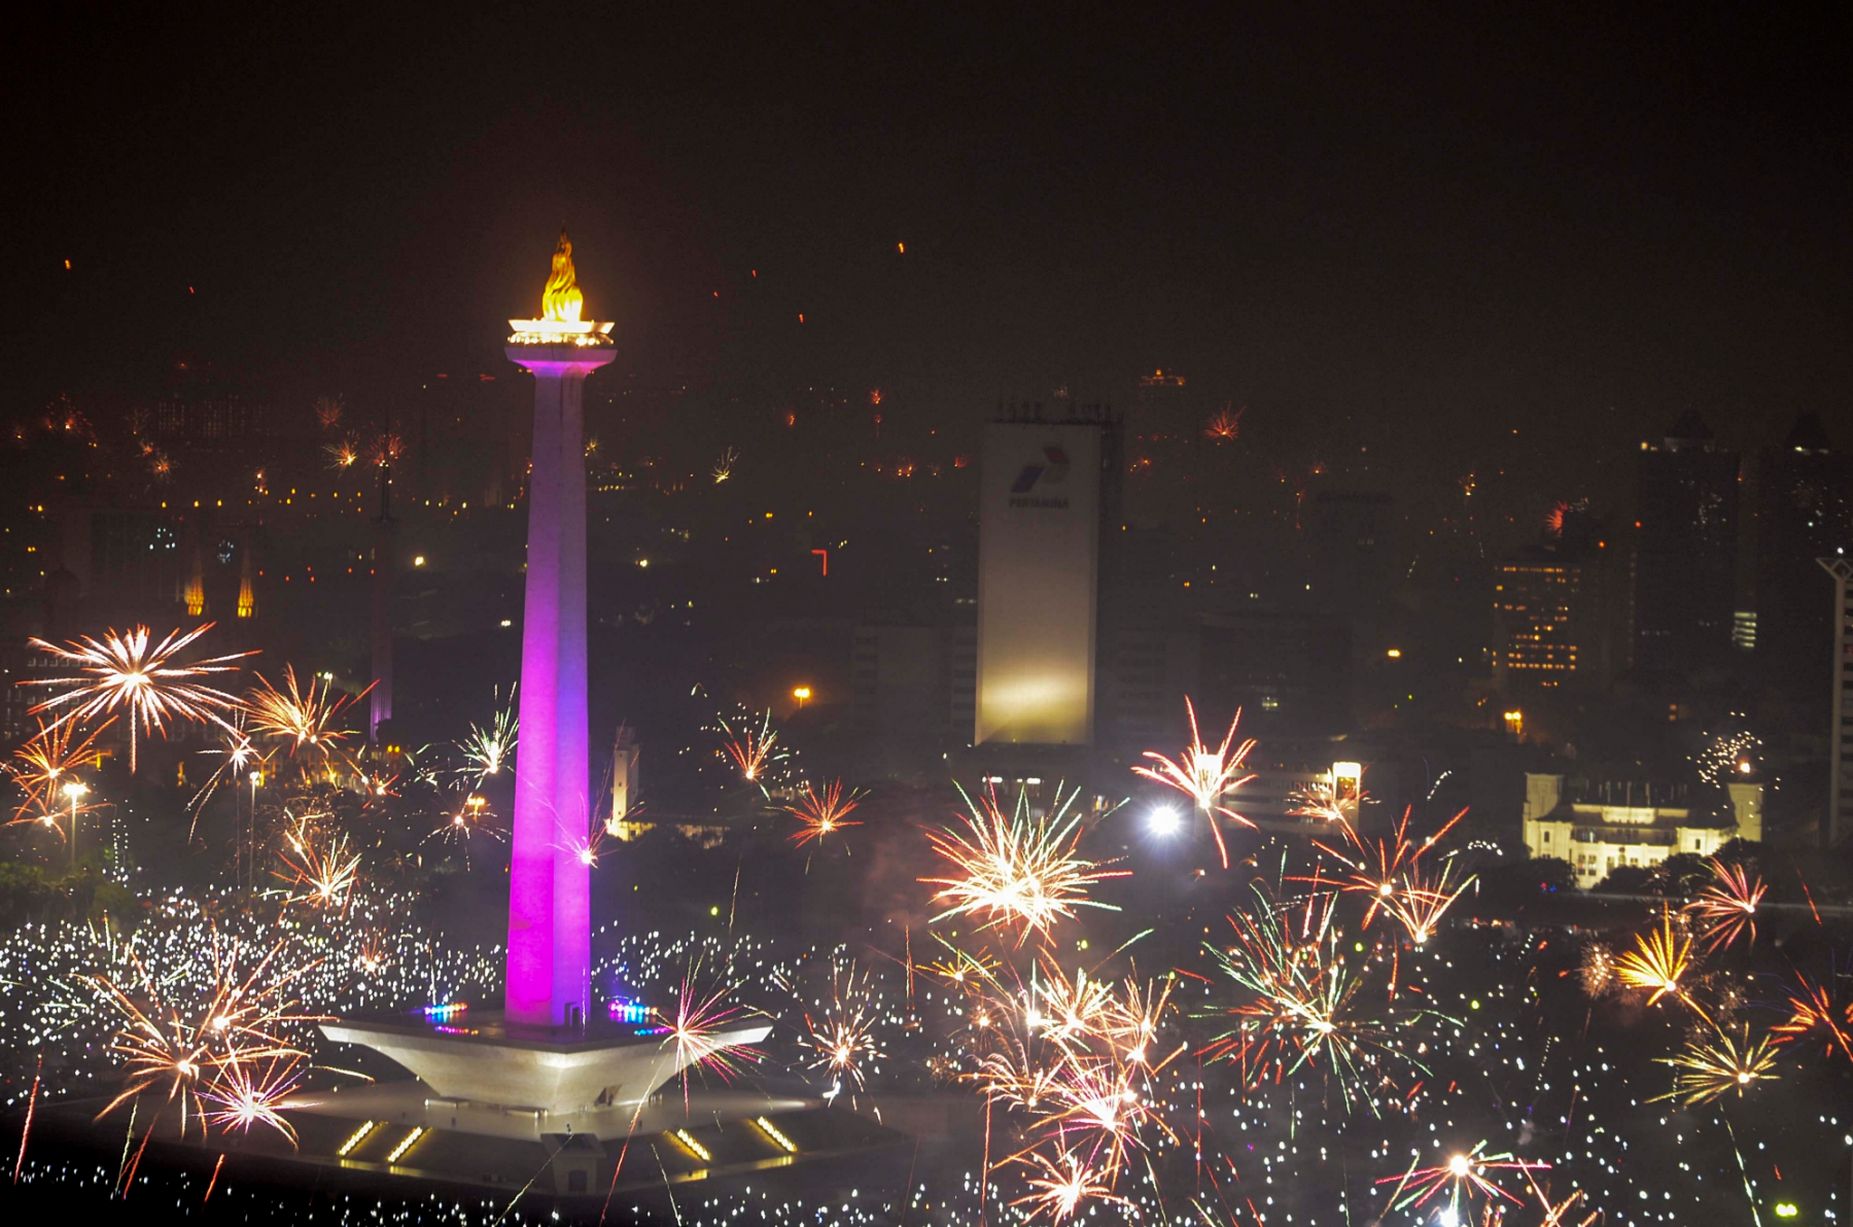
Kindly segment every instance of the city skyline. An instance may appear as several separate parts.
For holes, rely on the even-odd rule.
[[[345,390],[357,403],[389,401],[408,389],[396,355],[429,369],[493,369],[495,335],[449,305],[522,293],[511,252],[534,227],[571,219],[620,328],[640,342],[617,377],[662,384],[885,386],[934,415],[975,425],[998,399],[1038,398],[1063,383],[1088,400],[1120,400],[1136,372],[1170,366],[1282,429],[1347,433],[1411,472],[1455,468],[1514,428],[1561,470],[1590,435],[1621,442],[1696,408],[1733,447],[1766,443],[1793,408],[1821,411],[1834,437],[1853,437],[1853,371],[1834,337],[1847,303],[1830,242],[1845,194],[1821,161],[1843,101],[1826,89],[1802,30],[1775,25],[1743,40],[1728,20],[1667,32],[1406,22],[1384,28],[1308,17],[1305,28],[1188,23],[1172,31],[1056,25],[1042,47],[1021,28],[849,24],[830,45],[772,26],[791,76],[720,45],[709,62],[672,58],[673,27],[613,45],[595,23],[564,81],[540,72],[546,37],[510,40],[480,99],[448,109],[417,104],[418,95],[479,64],[478,22],[452,34],[457,55],[392,56],[393,38],[312,71],[314,43],[290,54],[231,32],[164,31],[181,66],[230,65],[230,107],[180,101],[133,134],[110,121],[148,71],[100,78],[79,94],[27,85],[26,214],[33,255],[12,268],[6,334],[57,353],[76,321],[103,313],[135,322],[146,351],[119,359],[145,381],[181,352],[209,358],[286,400]],[[90,362],[8,375],[26,399],[96,380],[129,397],[144,385]],[[589,168],[577,192],[527,188],[567,156]],[[120,47],[118,31],[70,34],[68,55]],[[85,159],[84,187],[42,161],[63,149]],[[124,205],[163,202],[156,230]],[[1537,65],[1507,77],[1497,68],[1529,54]],[[1268,52],[1304,49],[1308,69]],[[943,69],[948,90],[920,88]]]

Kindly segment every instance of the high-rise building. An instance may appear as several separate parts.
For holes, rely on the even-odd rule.
[[[1822,830],[1822,842],[1829,847],[1836,845],[1842,833],[1853,828],[1853,815],[1847,812],[1853,808],[1853,583],[1853,563],[1840,556],[1818,560],[1832,579],[1832,603],[1830,608],[1834,621],[1831,664],[1831,719],[1828,752],[1829,788]]]
[[[1397,571],[1394,550],[1395,509],[1393,496],[1386,492],[1321,490],[1311,498],[1307,523],[1312,569],[1310,588],[1315,604],[1329,612],[1341,612],[1351,617],[1369,617],[1388,600]]]
[[[1680,672],[1721,659],[1730,648],[1735,602],[1735,567],[1738,500],[1738,456],[1720,447],[1696,411],[1687,411],[1661,439],[1642,441],[1638,463],[1633,598],[1634,664],[1644,669]]]
[[[1585,621],[1584,565],[1545,547],[1533,547],[1495,563],[1493,593],[1494,633],[1492,664],[1494,678],[1503,688],[1526,683],[1547,688],[1559,686],[1587,666],[1581,651]]]
[[[1093,743],[1103,421],[1043,421],[1037,416],[990,423],[986,428],[981,467],[976,710],[973,743],[1083,746]]]
[[[1829,700],[1821,664],[1830,658],[1834,635],[1833,608],[1824,595],[1817,558],[1838,556],[1837,551],[1853,549],[1853,456],[1832,449],[1817,414],[1800,414],[1778,447],[1764,449],[1756,458],[1754,512],[1755,517],[1754,614],[1752,640],[1762,681],[1780,688],[1807,715],[1818,719]]]

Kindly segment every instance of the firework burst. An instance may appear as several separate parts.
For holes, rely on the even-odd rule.
[[[360,454],[356,441],[350,436],[336,442],[323,445],[323,451],[329,458],[329,467],[338,471],[350,469],[360,460]]]
[[[1378,1184],[1397,1184],[1392,1196],[1393,1208],[1400,1210],[1439,1201],[1456,1221],[1461,1221],[1461,1210],[1482,1198],[1519,1205],[1523,1199],[1498,1184],[1494,1178],[1497,1173],[1510,1171],[1522,1173],[1529,1179],[1531,1173],[1550,1169],[1548,1162],[1519,1160],[1512,1154],[1486,1155],[1487,1142],[1482,1140],[1469,1151],[1455,1154],[1442,1164],[1425,1168],[1412,1167],[1402,1175],[1383,1178]]]
[[[837,1087],[850,1086],[851,1098],[866,1090],[866,1074],[885,1055],[873,1030],[879,1009],[866,972],[859,974],[854,962],[832,965],[828,1003],[815,1017],[807,1010],[803,1016],[807,1034],[801,1043],[813,1055],[807,1067],[821,1071],[834,1080]]]
[[[217,731],[219,744],[214,748],[199,753],[219,758],[219,763],[187,805],[193,812],[196,827],[200,811],[222,785],[229,781],[234,783],[249,770],[262,767],[269,759],[260,753],[248,730],[249,712],[241,706]]]
[[[664,1043],[675,1045],[687,1109],[691,1070],[715,1077],[723,1083],[730,1083],[745,1074],[746,1067],[763,1061],[763,1052],[738,1037],[738,1026],[750,1016],[746,1010],[728,1000],[739,986],[731,984],[707,985],[701,982],[699,965],[692,965],[679,983],[673,1012],[665,1018],[666,1032]]]
[[[813,839],[821,843],[825,836],[847,827],[862,825],[859,821],[847,820],[847,815],[856,809],[863,794],[859,791],[845,792],[843,782],[839,779],[831,782],[820,792],[808,782],[800,789],[796,805],[782,807],[784,812],[799,820],[800,829],[790,837],[799,847]]]
[[[67,688],[29,710],[60,713],[50,728],[122,713],[129,728],[131,774],[138,768],[138,734],[165,734],[169,722],[178,720],[227,726],[226,714],[239,706],[235,697],[200,680],[239,669],[236,662],[254,653],[234,653],[183,663],[178,657],[215,624],[208,622],[187,633],[171,632],[156,642],[146,625],[122,633],[111,629],[100,639],[84,636],[62,645],[35,638],[30,644],[77,669],[71,676],[28,680],[21,685]]]
[[[1432,932],[1434,923],[1472,879],[1460,883],[1449,892],[1450,875],[1446,867],[1438,877],[1425,877],[1420,870],[1420,858],[1438,843],[1466,815],[1464,809],[1419,844],[1407,835],[1413,809],[1407,807],[1390,837],[1366,840],[1350,822],[1338,823],[1345,842],[1341,847],[1315,840],[1313,846],[1336,859],[1349,873],[1335,884],[1339,892],[1360,895],[1367,901],[1361,927],[1368,929],[1380,911],[1386,911],[1409,931],[1411,938],[1421,945]],[[1295,881],[1325,883],[1326,878],[1291,878]]]
[[[722,453],[710,470],[710,476],[714,484],[723,484],[732,477],[735,465],[739,458],[739,452],[729,445]]]
[[[207,1091],[228,1088],[227,1073],[251,1062],[269,1062],[303,1057],[308,1054],[285,1035],[295,1025],[321,1020],[321,1016],[297,1013],[298,1002],[287,994],[292,982],[319,967],[319,959],[280,970],[275,965],[284,943],[280,941],[261,956],[247,974],[239,971],[243,948],[237,941],[213,935],[207,943],[212,972],[211,984],[191,1010],[168,1000],[164,984],[152,975],[132,947],[122,951],[119,961],[126,972],[127,986],[114,975],[100,974],[82,977],[95,1001],[118,1020],[107,1050],[124,1060],[124,1089],[97,1114],[99,1118],[147,1092],[165,1089],[165,1101],[182,1105],[181,1128],[185,1133],[189,1114],[205,1123]]]
[[[1207,440],[1219,444],[1234,442],[1240,437],[1241,423],[1246,410],[1225,405],[1210,418],[1203,433]]]
[[[737,767],[746,781],[759,784],[778,742],[778,734],[771,726],[771,712],[768,707],[756,728],[747,728],[737,733],[725,719],[718,720],[725,737],[719,753]]]
[[[1749,1027],[1746,1023],[1736,1035],[1721,1028],[1714,1028],[1710,1034],[1691,1038],[1678,1056],[1656,1059],[1676,1069],[1674,1089],[1654,1100],[1677,1100],[1686,1106],[1698,1106],[1734,1093],[1740,1096],[1755,1082],[1773,1080],[1778,1076],[1772,1070],[1776,1063],[1775,1052],[1769,1037],[1751,1038]]]
[[[1702,1018],[1710,1018],[1689,992],[1687,985],[1693,969],[1691,954],[1692,938],[1675,930],[1670,909],[1663,908],[1662,923],[1658,929],[1637,935],[1635,948],[1620,955],[1614,961],[1615,973],[1625,987],[1651,990],[1646,1004],[1652,1006],[1669,994],[1689,1006]]]
[[[1441,920],[1450,907],[1476,879],[1472,874],[1457,882],[1453,880],[1454,859],[1444,859],[1439,873],[1431,876],[1425,870],[1412,866],[1401,888],[1387,905],[1393,916],[1404,928],[1413,944],[1419,947],[1425,945],[1438,929]]]
[[[1116,1194],[1112,1174],[1097,1173],[1080,1157],[1066,1150],[1060,1151],[1052,1158],[1039,1150],[1031,1150],[1014,1157],[1013,1161],[1029,1169],[1023,1183],[1029,1191],[1010,1204],[1025,1210],[1025,1221],[1034,1221],[1045,1214],[1052,1223],[1062,1223],[1077,1216],[1085,1203],[1090,1209],[1129,1205],[1125,1198]]]
[[[1279,905],[1257,884],[1254,908],[1228,916],[1234,938],[1229,946],[1209,948],[1221,971],[1248,994],[1248,999],[1221,1012],[1232,1024],[1213,1038],[1204,1052],[1209,1059],[1236,1062],[1251,1085],[1293,1074],[1306,1065],[1318,1063],[1335,1079],[1347,1108],[1362,1089],[1364,1074],[1394,1050],[1387,1027],[1366,1009],[1362,970],[1340,950],[1340,934],[1333,922],[1333,894],[1311,897],[1304,907]]]
[[[1134,766],[1134,773],[1190,796],[1199,812],[1208,819],[1224,869],[1230,863],[1220,827],[1223,819],[1252,829],[1253,823],[1221,803],[1224,796],[1255,777],[1246,773],[1245,761],[1257,743],[1252,739],[1234,742],[1241,714],[1238,710],[1219,746],[1212,748],[1202,740],[1193,703],[1185,698],[1192,743],[1174,760],[1151,750],[1143,754],[1157,766]]]
[[[1774,1042],[1780,1045],[1799,1043],[1817,1037],[1823,1042],[1824,1055],[1831,1056],[1836,1050],[1853,1061],[1853,1003],[1842,1005],[1838,999],[1831,982],[1814,982],[1803,976],[1788,996],[1789,1017],[1770,1029]]]
[[[252,736],[274,740],[293,756],[304,753],[326,760],[353,731],[339,726],[346,710],[368,691],[355,695],[335,691],[331,682],[315,675],[306,689],[300,687],[293,666],[285,666],[284,684],[280,689],[258,674],[258,685],[246,695],[245,705],[250,714],[248,726]]]
[[[1333,824],[1348,824],[1351,820],[1346,811],[1348,806],[1354,815],[1363,804],[1372,798],[1360,788],[1354,795],[1342,796],[1335,782],[1328,776],[1294,789],[1288,795],[1288,813],[1295,816],[1316,818]]]
[[[1026,793],[1020,793],[1013,809],[1005,811],[991,792],[977,803],[961,789],[969,810],[961,816],[963,827],[928,832],[933,849],[953,868],[953,876],[921,879],[923,883],[940,887],[932,899],[948,905],[934,920],[956,915],[973,917],[986,928],[1016,925],[1019,947],[1031,933],[1046,934],[1058,920],[1072,918],[1077,908],[1119,909],[1087,897],[1088,890],[1102,881],[1128,875],[1128,871],[1109,870],[1076,854],[1080,833],[1080,812],[1070,813],[1079,790],[1057,804],[1050,815],[1041,819],[1032,813]]]
[[[203,1123],[207,1126],[219,1126],[228,1132],[235,1128],[243,1134],[255,1125],[264,1125],[284,1136],[294,1146],[297,1141],[296,1131],[277,1109],[301,1081],[300,1054],[273,1056],[259,1062],[244,1059],[234,1051],[218,1070],[211,1084],[200,1093]]]
[[[47,813],[66,807],[58,792],[79,767],[98,767],[108,752],[95,746],[96,739],[114,723],[112,718],[96,728],[84,732],[76,722],[63,722],[49,726],[40,721],[39,732],[18,749],[4,769],[21,791],[23,799],[14,812],[14,821],[43,821]]]
[[[1709,952],[1731,947],[1739,937],[1747,937],[1747,944],[1754,944],[1756,936],[1755,918],[1761,901],[1768,888],[1761,878],[1749,872],[1742,865],[1725,863],[1713,857],[1709,864],[1714,879],[1699,891],[1685,909],[1698,926],[1700,937]]]
[[[290,902],[336,911],[344,910],[356,881],[361,858],[358,853],[350,854],[347,836],[337,833],[323,840],[312,826],[313,821],[326,815],[309,815],[297,820],[285,837],[285,847],[282,854],[283,868],[275,874],[291,886]]]
[[[457,745],[465,761],[458,774],[475,776],[474,787],[480,787],[488,777],[500,774],[504,767],[512,764],[519,726],[515,687],[511,687],[510,700],[505,706],[500,703],[498,689],[494,714],[487,725],[471,724],[468,736]]]

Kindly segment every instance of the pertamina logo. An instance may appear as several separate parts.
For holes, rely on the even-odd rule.
[[[1024,466],[1011,487],[1009,502],[1010,507],[1033,508],[1065,508],[1070,505],[1064,491],[1055,488],[1064,485],[1070,468],[1070,463],[1063,448],[1054,444],[1043,447],[1042,462],[1032,461]]]

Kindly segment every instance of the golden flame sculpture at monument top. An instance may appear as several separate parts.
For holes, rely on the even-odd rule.
[[[509,339],[511,345],[558,345],[599,346],[611,344],[609,336],[613,323],[582,320],[583,296],[577,285],[571,243],[563,226],[552,259],[551,269],[543,293],[541,318],[509,321],[513,332]]]

